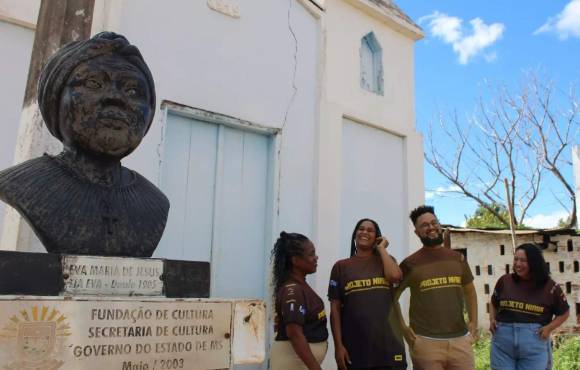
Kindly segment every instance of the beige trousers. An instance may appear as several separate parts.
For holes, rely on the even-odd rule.
[[[472,347],[472,338],[469,334],[461,337],[441,340],[442,339],[432,339],[418,336],[410,351],[414,370],[472,370],[475,368],[474,359],[474,353]]]
[[[295,352],[290,341],[274,341],[271,349],[270,360],[270,370],[308,370],[305,365]],[[318,363],[322,363],[326,354],[329,343],[325,342],[315,343],[309,343],[310,348]]]

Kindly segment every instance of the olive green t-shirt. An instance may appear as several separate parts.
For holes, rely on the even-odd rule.
[[[411,294],[409,314],[411,327],[416,334],[434,338],[452,338],[465,335],[468,330],[464,318],[464,301],[463,286],[472,282],[473,278],[471,271],[462,254],[453,250],[443,247],[424,247],[402,261],[400,265],[403,275],[403,279],[399,288],[400,293],[406,288],[410,288]]]

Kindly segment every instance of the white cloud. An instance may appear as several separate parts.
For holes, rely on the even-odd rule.
[[[525,218],[523,223],[527,226],[540,229],[547,228],[553,228],[558,226],[558,221],[561,219],[565,219],[570,215],[564,211],[557,211],[550,214],[538,214]]]
[[[445,14],[436,11],[432,14],[427,16],[422,17],[417,21],[421,24],[426,21],[429,21],[431,32],[434,36],[441,38],[447,43],[451,43],[455,42],[461,38],[461,25],[462,21],[460,18],[449,16]]]
[[[575,37],[580,38],[580,0],[571,0],[565,7],[562,12],[555,16],[548,19],[544,25],[543,25],[534,32],[534,35],[550,32],[558,34],[559,38],[563,40],[569,37]]]
[[[456,193],[460,191],[459,187],[455,185],[451,185],[447,187],[440,186],[435,189],[426,191],[425,194],[425,199],[427,200],[432,199],[436,197],[446,196],[450,194],[447,193]]]
[[[440,39],[447,44],[451,44],[453,49],[459,58],[459,63],[465,65],[474,57],[484,50],[492,45],[501,38],[505,29],[504,25],[500,23],[494,23],[487,26],[481,18],[475,18],[469,21],[472,29],[471,34],[466,35],[462,26],[463,20],[458,18],[436,11],[430,15],[419,18],[419,24],[426,22],[432,35]],[[497,53],[491,53],[486,56],[486,61],[491,62],[497,59]]]

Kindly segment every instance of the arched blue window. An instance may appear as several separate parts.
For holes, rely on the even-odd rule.
[[[381,95],[384,93],[383,82],[382,50],[382,49],[373,32],[371,32],[363,37],[361,41],[360,57],[361,63],[361,78],[360,76],[361,87],[371,92]]]

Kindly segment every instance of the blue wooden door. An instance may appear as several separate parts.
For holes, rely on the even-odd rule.
[[[158,257],[189,260],[207,261],[211,262],[211,296],[227,298],[265,298],[266,263],[267,219],[271,149],[272,141],[271,136],[217,124],[205,122],[178,115],[168,114],[161,177],[161,188],[170,199],[171,205],[167,227],[156,253]]]

